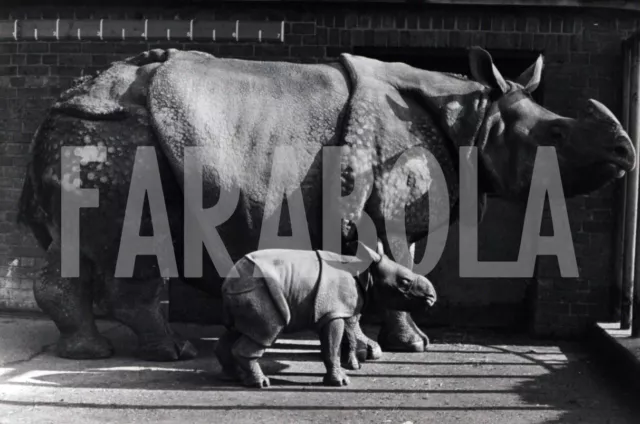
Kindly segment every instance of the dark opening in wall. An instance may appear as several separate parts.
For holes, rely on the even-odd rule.
[[[461,74],[469,76],[470,72],[468,54],[468,50],[463,48],[432,48],[410,47],[353,47],[353,53],[358,55],[365,56],[388,62],[402,62],[415,67],[427,70]],[[540,52],[505,49],[489,49],[494,60],[494,64],[505,78],[514,80],[525,70],[534,63]],[[540,87],[531,95],[539,104],[543,105],[544,81],[544,70]]]

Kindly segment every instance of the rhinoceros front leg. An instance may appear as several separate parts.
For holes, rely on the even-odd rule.
[[[174,333],[162,314],[160,306],[160,294],[163,282],[161,278],[138,279],[134,278],[114,278],[107,286],[110,308],[115,318],[133,331],[138,338],[139,343],[138,356],[143,359],[153,361],[171,361],[194,358],[197,354],[195,347],[188,341],[183,339]]]
[[[322,327],[320,332],[321,344],[321,353],[326,369],[326,374],[323,379],[323,384],[331,386],[345,386],[349,384],[349,379],[340,365],[340,347],[345,328],[343,319],[333,319],[327,323]]]
[[[110,357],[115,351],[108,339],[99,334],[95,324],[92,308],[92,288],[93,268],[89,260],[81,256],[80,261],[80,278],[61,278],[60,249],[58,243],[54,241],[49,247],[46,253],[46,263],[42,273],[42,278],[36,280],[34,287],[34,296],[38,305],[54,322],[60,332],[60,338],[57,344],[57,353],[60,357],[72,359],[93,359]]]
[[[341,361],[344,367],[351,370],[359,370],[361,366],[357,356],[358,341],[356,337],[356,327],[358,327],[358,316],[354,316],[344,320],[344,334],[342,338],[341,355]]]
[[[375,360],[381,358],[382,354],[382,351],[379,344],[365,335],[361,328],[360,323],[361,314],[358,314],[345,322],[345,334],[349,333],[354,338],[356,343],[355,352],[357,361],[364,362],[367,360]],[[351,246],[347,246],[347,252],[350,254],[355,254],[355,251],[350,251]],[[347,343],[346,337],[343,341],[343,345]],[[346,362],[348,358],[344,358]]]
[[[357,343],[357,349],[356,353],[359,361],[363,362],[366,360],[375,360],[381,358],[382,354],[382,350],[379,344],[375,341],[366,336],[362,330],[359,322],[361,315],[358,315],[353,330]]]
[[[429,338],[420,330],[411,317],[409,313],[395,310],[388,310],[384,312],[383,323],[379,333],[378,340],[383,350],[391,351],[410,352],[423,352],[429,345]],[[400,243],[406,243],[406,240],[400,237],[389,236],[387,242],[383,242],[385,253],[389,256],[391,251],[400,251],[402,250],[390,247]],[[401,257],[393,257],[396,262],[411,269],[413,268],[413,256],[408,252]]]
[[[360,363],[369,360],[375,360],[381,358],[382,351],[378,343],[366,336],[361,329],[359,321],[361,317],[361,313],[345,321],[345,336],[343,340],[342,360],[347,364],[350,369],[360,369]]]

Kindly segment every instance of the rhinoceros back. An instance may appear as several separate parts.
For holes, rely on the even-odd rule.
[[[358,258],[325,251],[267,249],[251,253],[247,257],[259,266],[261,272],[276,304],[282,308],[287,304],[289,311],[288,332],[314,327],[319,328],[332,319],[352,317],[362,308],[363,298],[354,276],[366,270],[369,264]]]
[[[332,319],[351,317],[360,311],[364,298],[353,275],[361,272],[368,266],[360,259],[322,251],[274,249],[265,249],[246,255],[234,266],[238,276],[230,276],[226,279],[222,289],[225,308],[226,325],[235,328],[263,345],[267,346],[274,341],[277,333],[281,331],[290,332],[313,328],[319,328]]]
[[[290,224],[284,220],[280,224],[277,215],[282,199],[280,194],[300,189],[313,248],[317,244],[322,206],[322,146],[340,144],[340,128],[349,93],[346,74],[340,65],[319,64],[309,65],[274,62],[262,62],[215,58],[185,58],[170,60],[158,70],[149,89],[149,107],[159,143],[179,179],[199,165],[203,170],[203,191],[204,207],[212,206],[223,192],[239,191],[238,209],[217,228],[226,248],[233,260],[237,260],[247,253],[258,249],[264,221],[277,227],[280,233],[291,232]],[[183,167],[184,148],[199,148],[195,160],[188,169]]]

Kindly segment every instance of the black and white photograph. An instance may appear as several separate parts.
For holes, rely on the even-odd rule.
[[[110,0],[0,0],[0,423],[117,423],[634,424],[640,419],[640,0]]]

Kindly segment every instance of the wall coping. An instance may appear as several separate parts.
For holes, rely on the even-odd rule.
[[[599,8],[640,11],[640,0],[316,0],[313,2],[322,3],[336,3],[340,4],[357,3],[406,3],[414,5],[445,5],[490,6],[533,7],[555,7],[576,8],[580,7],[587,8]],[[307,3],[307,1],[277,0],[212,0],[206,1],[200,0],[192,1],[188,3],[203,5],[218,3],[250,2],[261,3]]]
[[[636,11],[640,12],[640,0],[314,0],[313,3],[336,4],[343,5],[372,3],[385,4],[406,4],[422,6],[435,5],[474,6],[530,7],[587,8],[594,8]],[[309,4],[309,0],[189,0],[185,1],[167,0],[160,0],[157,5],[172,7],[200,7],[205,8],[214,6],[218,4],[249,3],[261,4],[270,3],[288,3]],[[2,7],[33,7],[40,6],[61,8],[78,6],[87,7],[100,7],[89,2],[76,0],[63,0],[54,6],[41,0],[5,0]],[[123,5],[136,6],[152,3],[146,0],[137,0],[121,2],[117,0],[110,2],[110,7]]]
[[[419,0],[425,4],[441,4],[464,5],[524,6],[533,7],[579,7],[602,8],[640,11],[640,2],[636,0]],[[405,1],[407,0],[388,0],[391,2]]]

